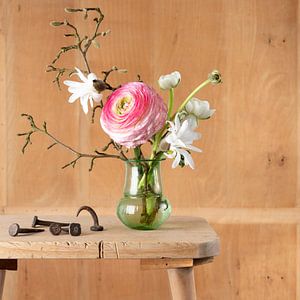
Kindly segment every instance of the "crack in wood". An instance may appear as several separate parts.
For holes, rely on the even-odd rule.
[[[104,242],[102,241],[100,241],[98,246],[99,250],[99,257],[100,259],[104,258]]]

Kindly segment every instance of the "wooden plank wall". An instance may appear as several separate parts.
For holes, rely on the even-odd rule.
[[[33,213],[65,212],[74,213],[82,203],[98,207],[101,213],[113,213],[122,191],[123,167],[117,160],[97,161],[94,172],[88,173],[88,162],[82,162],[74,169],[61,170],[60,166],[72,159],[72,155],[57,147],[50,151],[45,150],[49,142],[43,137],[34,136],[33,143],[25,156],[20,153],[22,142],[15,134],[25,130],[27,123],[19,117],[22,112],[33,114],[38,122],[46,120],[51,131],[75,147],[87,152],[104,144],[107,139],[97,124],[90,125],[90,116],[84,116],[78,103],[71,105],[67,103],[68,92],[60,91],[50,83],[53,75],[44,73],[45,67],[65,42],[62,30],[48,26],[49,20],[64,19],[63,7],[101,5],[106,16],[103,29],[111,28],[112,34],[101,41],[101,50],[94,50],[90,58],[95,73],[115,65],[130,70],[127,75],[113,75],[113,82],[133,81],[139,73],[143,80],[156,87],[158,76],[178,69],[182,75],[182,84],[176,90],[176,105],[214,68],[221,70],[224,80],[223,86],[206,88],[198,97],[208,99],[218,111],[211,120],[201,123],[200,130],[204,136],[198,145],[205,151],[196,157],[197,170],[183,169],[171,170],[169,161],[163,168],[164,188],[176,214],[205,216],[221,236],[222,253],[213,264],[197,267],[196,280],[199,299],[300,299],[300,263],[299,132],[299,97],[298,27],[299,2],[295,0],[112,0],[108,1],[50,0],[2,0],[0,4],[1,11],[0,36],[0,135],[2,142],[0,149],[0,206],[4,213],[24,212]],[[165,271],[139,271],[139,262],[75,261],[21,261],[19,273],[8,273],[4,299],[141,299],[171,299]],[[79,58],[71,53],[65,63],[81,65]]]

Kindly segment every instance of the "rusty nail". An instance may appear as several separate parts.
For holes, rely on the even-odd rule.
[[[42,232],[45,230],[43,229],[27,228],[21,228],[19,224],[15,223],[14,223],[9,226],[9,235],[15,237],[13,236],[17,236],[20,233],[33,233]]]
[[[59,235],[62,231],[67,233],[73,236],[79,236],[81,233],[81,225],[78,223],[69,223],[71,224],[67,227],[66,228],[62,226],[58,223],[52,223],[49,227],[50,232],[54,235]]]
[[[34,216],[32,223],[32,227],[35,227],[39,225],[44,226],[49,226],[53,223],[56,223],[62,226],[69,226],[69,223],[64,223],[60,222],[50,221],[42,220],[38,219],[38,216]]]
[[[85,210],[89,212],[91,215],[93,219],[94,223],[94,225],[90,227],[90,230],[93,231],[103,231],[103,226],[99,225],[98,217],[96,213],[91,207],[87,206],[81,206],[77,212],[76,216],[78,217],[81,211]]]

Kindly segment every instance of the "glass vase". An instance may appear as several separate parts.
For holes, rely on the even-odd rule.
[[[171,212],[171,207],[167,199],[163,196],[160,171],[160,160],[130,160],[126,162],[126,170],[123,196],[120,201],[117,208],[117,215],[123,224],[132,229],[145,230],[151,230],[156,229],[165,222]]]

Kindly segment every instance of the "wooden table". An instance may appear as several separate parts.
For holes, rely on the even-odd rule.
[[[167,269],[173,299],[186,299],[191,300],[196,299],[196,294],[193,267],[200,264],[211,262],[214,256],[219,255],[219,237],[203,218],[187,217],[171,217],[160,229],[152,231],[140,231],[128,229],[119,222],[116,217],[101,217],[100,222],[106,230],[100,232],[93,232],[89,229],[92,224],[91,216],[72,217],[68,216],[38,216],[42,219],[66,222],[79,222],[82,227],[82,236],[75,237],[65,234],[53,237],[46,227],[45,232],[26,235],[20,235],[16,237],[9,237],[8,228],[11,223],[19,223],[21,227],[31,227],[33,216],[25,215],[6,215],[0,217],[0,299],[2,294],[6,270],[16,270],[18,259],[95,259],[141,259],[141,270],[162,268]]]

